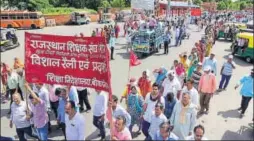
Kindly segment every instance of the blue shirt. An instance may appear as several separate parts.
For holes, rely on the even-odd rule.
[[[211,57],[206,57],[203,63],[203,71],[205,67],[206,69],[206,66],[210,66],[211,70],[212,72],[213,70],[213,72],[216,76],[217,72],[217,60],[213,59],[212,61],[210,58]]]
[[[116,41],[115,37],[110,37],[109,44],[110,49],[111,47],[115,47],[115,41],[116,43],[115,39]]]
[[[169,136],[166,140],[167,141],[172,141],[180,139],[175,135],[175,134],[171,132]],[[156,131],[158,132],[154,135],[153,140],[159,140],[163,141],[164,140],[160,133],[160,131]]]
[[[60,98],[59,101],[59,105],[57,111],[58,115],[57,120],[58,120],[62,123],[65,123],[65,108],[66,100],[62,98]]]
[[[171,36],[169,32],[165,32],[167,33],[164,35],[164,41],[169,41],[171,38]]]
[[[168,77],[166,76],[167,72],[167,71],[164,67],[162,73],[158,74],[158,75],[155,82],[157,83],[155,84],[161,85],[163,80],[164,80],[164,78]]]
[[[241,91],[240,89],[240,93],[242,96],[249,97],[253,97],[253,77],[249,75],[250,76],[245,76],[241,78],[240,83],[242,86]]]
[[[176,103],[176,102],[175,98],[172,102],[169,102],[166,98],[165,96],[165,108],[164,113],[167,118],[170,118],[172,114],[174,107]]]
[[[222,74],[225,75],[229,76],[232,75],[233,70],[233,66],[228,62],[225,62],[223,66]],[[232,63],[233,63],[233,62],[232,61]]]
[[[70,89],[69,96],[69,100],[74,102],[76,107],[75,108],[76,111],[79,112],[79,107],[78,106],[79,102],[78,93],[76,87],[72,86]]]

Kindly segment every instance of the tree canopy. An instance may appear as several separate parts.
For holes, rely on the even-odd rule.
[[[85,8],[97,10],[99,6],[100,7],[105,7],[103,8],[114,7],[123,8],[127,6],[129,7],[131,4],[131,0],[0,0],[1,4],[2,7],[17,8],[21,10],[25,9],[32,10],[41,10],[46,8],[57,7],[73,7],[78,9],[82,9]],[[219,10],[240,10],[253,6],[252,1],[253,0],[237,0],[233,2],[230,0],[193,0],[193,4],[200,5],[204,2],[217,2],[218,11]]]

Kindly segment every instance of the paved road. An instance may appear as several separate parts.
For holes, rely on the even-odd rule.
[[[239,94],[239,90],[234,90],[235,83],[244,75],[249,74],[251,69],[251,64],[246,63],[238,58],[234,58],[237,67],[234,71],[234,76],[232,77],[227,91],[222,92],[218,95],[214,96],[211,101],[211,109],[209,115],[205,115],[199,118],[198,122],[204,125],[206,130],[205,136],[210,139],[219,140],[253,140],[252,132],[253,132],[249,125],[251,122],[253,115],[253,101],[251,101],[245,116],[241,119],[239,119],[239,114],[236,109],[239,107],[241,99]],[[137,77],[141,76],[142,71],[149,69],[150,71],[163,65],[168,68],[172,65],[174,59],[178,59],[178,54],[185,51],[191,52],[189,51],[194,45],[195,41],[199,40],[203,32],[196,32],[193,26],[190,31],[191,35],[189,40],[184,40],[181,46],[177,48],[173,47],[169,49],[169,54],[167,55],[162,54],[162,49],[160,52],[142,60],[142,64],[131,69],[131,76]],[[38,30],[28,30],[30,31],[23,30],[17,31],[17,34],[21,43],[21,47],[1,53],[1,61],[5,62],[12,66],[13,62],[13,58],[18,57],[24,60],[24,33],[27,32],[62,35],[74,35],[82,32],[86,35],[91,35],[92,29],[104,26],[93,23],[92,24],[79,26],[65,26],[49,27]],[[128,71],[128,55],[124,47],[126,42],[124,38],[117,39],[117,43],[115,60],[110,62],[112,77],[113,94],[114,94],[120,97],[127,81]],[[216,54],[216,58],[218,61],[218,70],[220,69],[227,56],[229,53],[229,49],[230,43],[220,42],[216,42],[213,52]],[[15,128],[11,129],[8,126],[8,118],[7,113],[8,104],[1,104],[1,135],[6,136],[16,136]],[[93,133],[96,130],[92,124],[92,113],[84,113],[86,121],[86,135],[87,139],[97,139],[99,138],[94,138],[97,133]],[[63,139],[62,132],[58,130],[50,134],[50,139]],[[94,95],[92,94],[89,98],[92,104],[94,103]],[[141,135],[136,138],[137,139],[143,140],[145,136]],[[221,77],[217,75],[217,82],[219,83]],[[154,80],[152,74],[150,79]],[[52,124],[56,124],[54,121]]]

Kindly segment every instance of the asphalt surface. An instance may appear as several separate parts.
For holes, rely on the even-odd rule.
[[[240,87],[237,91],[233,88],[242,76],[250,74],[250,71],[253,65],[235,56],[234,61],[236,64],[236,68],[230,81],[227,90],[213,96],[210,103],[211,107],[209,115],[204,115],[198,119],[198,123],[204,125],[206,131],[205,135],[208,139],[219,140],[253,140],[253,130],[250,126],[253,116],[253,99],[250,103],[245,115],[242,119],[239,118],[240,114],[236,109],[239,108],[241,100],[239,93]],[[191,26],[189,31],[191,35],[189,40],[183,40],[181,47],[170,47],[168,55],[164,55],[162,50],[158,53],[141,60],[142,64],[131,68],[130,76],[139,78],[144,70],[149,69],[151,73],[156,68],[163,66],[169,68],[173,65],[173,60],[178,59],[178,54],[185,51],[189,52],[194,45],[194,43],[200,39],[204,32],[197,32],[195,26]],[[17,48],[1,53],[1,61],[6,63],[12,66],[14,57],[18,57],[24,60],[24,32],[61,35],[73,35],[78,34],[83,31],[84,35],[90,36],[93,29],[105,26],[94,23],[88,25],[74,26],[67,26],[47,27],[43,29],[33,30],[18,30],[17,33],[21,46]],[[127,82],[128,73],[129,55],[125,50],[126,40],[122,36],[123,32],[118,40],[115,50],[115,60],[109,62],[111,69],[113,94],[120,97]],[[227,56],[230,52],[229,48],[231,44],[230,42],[217,41],[212,51],[216,54],[216,58],[218,62],[218,71],[220,71],[222,64],[227,60]],[[9,107],[9,104],[1,104],[1,136],[11,136],[17,138],[15,127],[9,129],[9,122],[7,113]],[[92,123],[92,112],[88,113],[83,113],[86,123],[86,129],[85,134],[87,139],[93,139],[98,140],[97,136],[98,132]],[[61,131],[55,126],[53,126],[53,132],[48,137],[53,140],[60,140],[64,139]],[[94,92],[89,97],[92,106],[94,102]],[[141,133],[136,139],[142,140],[145,138]],[[217,77],[217,86],[221,78],[219,74]],[[154,76],[150,73],[150,78],[154,81]],[[52,125],[56,125],[56,121],[52,121]]]

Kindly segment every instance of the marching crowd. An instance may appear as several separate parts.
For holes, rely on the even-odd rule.
[[[233,61],[233,56],[229,55],[227,60],[219,71],[217,65],[216,54],[211,52],[213,40],[208,42],[202,38],[191,51],[189,55],[185,52],[179,55],[179,59],[175,60],[171,68],[161,67],[152,71],[155,78],[155,82],[151,82],[151,75],[149,70],[144,70],[139,78],[131,78],[125,88],[121,98],[113,94],[110,102],[107,92],[96,90],[95,103],[91,106],[89,100],[90,89],[73,86],[66,86],[42,84],[29,84],[25,81],[24,64],[16,57],[13,68],[4,63],[1,63],[1,84],[2,102],[7,102],[10,96],[10,129],[14,123],[19,140],[26,141],[26,134],[40,140],[47,140],[50,133],[52,132],[50,114],[54,113],[59,129],[61,129],[66,140],[85,140],[86,134],[85,128],[88,123],[81,113],[86,112],[92,112],[93,116],[93,125],[99,129],[101,140],[105,140],[106,136],[106,128],[113,124],[113,128],[110,136],[112,140],[131,140],[142,132],[146,140],[208,140],[205,136],[205,126],[197,124],[197,118],[205,114],[209,114],[209,110],[211,105],[210,101],[215,93],[226,90],[236,66]],[[242,97],[240,108],[241,113],[241,117],[244,115],[250,101],[253,97],[253,86],[254,70],[252,70],[250,75],[245,76],[237,83],[236,88],[242,85],[240,93]],[[116,23],[115,28],[105,26],[100,32],[97,28],[91,36],[108,36],[107,40],[111,48],[111,55],[114,50],[115,38],[118,38],[120,29]],[[219,85],[217,85],[216,75],[221,75],[221,79]],[[139,128],[136,132],[133,127],[136,125]],[[120,106],[123,101],[126,106]],[[36,132],[32,132],[34,128]],[[111,59],[114,59],[112,54]]]

